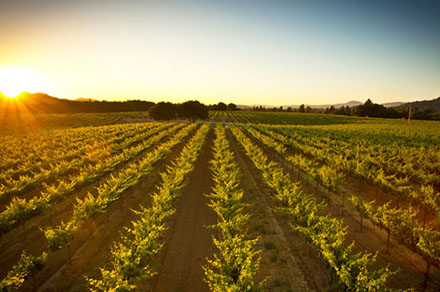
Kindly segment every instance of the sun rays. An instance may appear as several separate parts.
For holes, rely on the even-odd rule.
[[[33,92],[44,91],[45,89],[42,81],[36,73],[30,70],[16,67],[0,67],[0,90],[5,96],[10,98],[14,98],[22,92],[24,91]]]

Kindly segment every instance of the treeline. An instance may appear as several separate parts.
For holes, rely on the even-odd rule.
[[[230,110],[230,111],[239,110],[235,104],[231,103],[227,105],[223,102],[219,102],[218,104],[206,106],[198,101],[191,100],[180,104],[176,104],[168,102],[160,102],[152,107],[149,111],[149,116],[156,120],[172,120],[177,119],[200,120],[204,120],[209,118],[209,110],[227,111]]]
[[[210,105],[208,106],[209,110],[224,111],[232,111],[239,110],[235,104],[231,103],[230,102],[227,106],[225,103],[221,102],[218,102],[220,103],[214,105]]]
[[[409,112],[409,106],[405,105],[394,107],[386,107],[382,105],[374,103],[369,99],[365,103],[360,105],[351,107],[347,106],[336,108],[333,106],[325,108],[312,108],[303,104],[298,109],[290,107],[284,109],[281,105],[281,107],[266,108],[262,106],[254,106],[251,110],[258,111],[287,112],[312,113],[330,114],[350,116],[370,117],[387,118],[408,118]],[[436,113],[435,109],[428,108],[422,110],[412,107],[411,119],[430,120],[440,120],[440,113]]]
[[[122,102],[116,101],[98,101],[90,99],[84,99],[72,100],[56,98],[44,93],[37,93],[33,94],[24,92],[15,98],[8,98],[0,92],[0,112],[4,113],[11,116],[17,116],[28,113],[37,114],[51,114],[56,113],[60,114],[77,113],[95,113],[118,112],[143,111],[148,111],[151,118],[158,120],[171,120],[176,119],[203,120],[209,118],[209,110],[218,110],[222,111],[231,110],[238,110],[237,106],[233,103],[227,104],[220,102],[217,104],[207,106],[197,101],[188,101],[180,104],[176,104],[168,102],[162,102],[156,103],[148,101],[132,100]]]
[[[192,101],[188,101],[180,104],[176,104],[168,102],[160,102],[151,107],[149,111],[149,115],[152,119],[159,120],[164,120],[187,119],[192,121],[197,120],[204,120],[209,118],[209,107],[203,104],[198,101]]]
[[[234,111],[240,109],[233,103],[226,104],[222,102],[212,105],[205,105],[197,101],[188,101],[184,103],[178,104],[167,102],[162,102],[155,104],[154,102],[138,100],[120,101],[97,101],[90,99],[71,100],[56,98],[44,93],[37,93],[33,94],[24,92],[17,97],[13,99],[5,97],[0,91],[0,112],[11,116],[20,115],[24,113],[41,114],[46,114],[57,113],[61,114],[72,113],[97,113],[116,112],[149,111],[151,118],[158,120],[189,119],[189,120],[208,119],[209,115],[209,110],[224,111]],[[261,106],[253,106],[252,111],[292,112],[309,113],[318,113],[366,117],[393,118],[407,118],[409,111],[409,105],[413,105],[411,119],[432,120],[440,120],[440,113],[436,112],[435,108],[425,108],[421,107],[420,102],[402,105],[397,107],[386,107],[382,105],[373,103],[369,98],[365,103],[357,106],[344,106],[337,109],[333,106],[325,108],[312,108],[303,104],[298,108],[287,107],[289,108],[278,107],[268,108]],[[429,105],[433,104],[435,105],[440,104],[440,98],[429,102]],[[427,101],[421,105],[428,104]]]

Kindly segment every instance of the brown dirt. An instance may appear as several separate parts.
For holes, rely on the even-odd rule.
[[[194,170],[189,176],[187,185],[183,189],[180,199],[176,203],[176,210],[168,224],[168,228],[163,237],[164,246],[157,258],[155,262],[157,263],[156,270],[159,273],[149,281],[144,281],[138,285],[139,291],[208,291],[208,287],[204,280],[204,274],[202,266],[206,264],[206,258],[211,257],[215,250],[212,239],[216,232],[212,229],[207,227],[217,222],[217,216],[208,205],[209,201],[204,194],[208,194],[211,190],[213,186],[212,173],[209,167],[209,162],[212,158],[212,154],[211,150],[213,139],[213,131],[211,128],[206,142],[201,153],[196,162]]]

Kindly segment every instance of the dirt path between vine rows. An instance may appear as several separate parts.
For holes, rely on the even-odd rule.
[[[216,235],[216,230],[206,228],[217,222],[217,216],[211,208],[207,205],[209,201],[204,194],[210,193],[214,184],[212,178],[212,174],[209,163],[212,158],[212,149],[214,134],[212,128],[209,133],[205,144],[195,164],[195,168],[189,175],[187,184],[182,191],[181,197],[176,202],[176,212],[168,223],[168,229],[163,236],[164,247],[158,256],[156,270],[158,274],[151,280],[138,284],[139,291],[189,291],[193,292],[208,291],[208,286],[204,280],[204,274],[202,266],[206,265],[206,257],[211,258],[216,249],[212,241],[212,236]]]
[[[230,131],[228,131],[228,137],[231,144],[231,148],[235,153],[237,163],[241,170],[242,176],[240,185],[244,192],[244,200],[248,205],[247,212],[251,215],[249,227],[252,238],[260,237],[257,247],[261,252],[261,261],[259,270],[256,277],[257,282],[265,280],[264,291],[328,291],[330,284],[330,276],[319,258],[298,235],[294,234],[288,223],[287,218],[275,209],[280,206],[272,197],[270,188],[265,184],[260,172],[246,155],[244,151]]]

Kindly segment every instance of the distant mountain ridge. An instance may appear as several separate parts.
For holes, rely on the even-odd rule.
[[[406,103],[402,102],[390,102],[388,103],[383,103],[382,105],[385,107],[395,107],[400,106]]]
[[[16,98],[12,99],[5,97],[0,91],[0,112],[11,114],[17,113],[19,109],[17,105],[21,104],[25,111],[31,113],[82,113],[105,112],[140,111],[146,111],[156,103],[138,100],[124,101],[100,101],[90,98],[79,98],[75,100],[65,99],[54,97],[44,93],[30,93],[24,92]],[[440,96],[432,100],[425,100],[406,103],[400,102],[393,102],[381,104],[386,107],[406,107],[411,106],[415,109],[421,110],[432,109],[436,112],[440,112]],[[337,109],[345,106],[354,107],[365,104],[359,101],[351,101],[344,103],[317,105],[304,105],[309,106],[314,109],[326,109],[332,106]],[[289,107],[296,109],[301,105],[283,105],[284,111]],[[251,109],[255,106],[241,105],[236,106],[241,109]],[[279,108],[279,106],[261,105],[266,108]]]
[[[337,109],[343,107],[350,106],[348,107],[353,107],[358,106],[364,104],[363,102],[357,101],[351,101],[344,103],[330,104],[318,105],[314,105],[304,104],[305,107],[309,106],[310,108],[317,109],[324,109],[329,108],[332,106]],[[383,106],[388,107],[394,107],[399,106],[405,104],[404,102],[389,102],[391,103],[386,103],[382,104]],[[286,108],[290,107],[293,109],[297,109],[301,106],[299,105],[283,105],[283,109],[288,109]],[[251,109],[254,107],[252,106],[242,105],[238,105],[239,108],[244,109]],[[279,106],[262,105],[263,107],[270,108],[279,107]],[[257,105],[255,106],[259,106],[261,105]]]
[[[310,108],[321,109],[329,108],[332,106],[335,108],[339,108],[348,106],[351,107],[357,106],[363,104],[362,102],[358,101],[348,101],[350,102],[334,104],[316,105],[306,105],[305,103],[305,106],[310,106]],[[291,106],[289,107],[295,108],[299,108],[299,105],[294,105],[296,106]]]
[[[437,97],[436,99],[430,100],[417,101],[403,104],[403,106],[407,106],[406,107],[410,106],[413,108],[420,110],[432,109],[436,111],[434,112],[440,112],[440,97]]]

